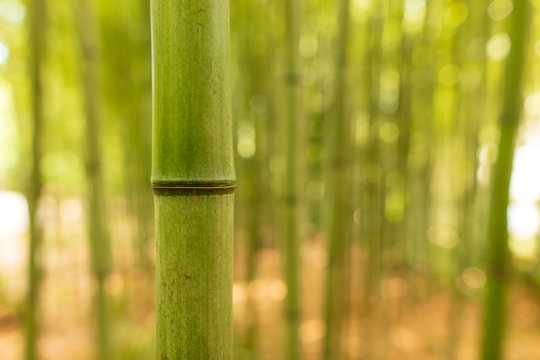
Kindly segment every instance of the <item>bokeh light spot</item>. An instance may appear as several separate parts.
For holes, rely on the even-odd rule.
[[[486,46],[487,54],[490,60],[494,61],[498,61],[504,59],[508,54],[510,50],[511,46],[511,41],[508,35],[503,33],[492,36],[494,37],[490,38]]]

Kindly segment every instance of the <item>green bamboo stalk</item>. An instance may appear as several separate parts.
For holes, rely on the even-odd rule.
[[[285,94],[286,114],[284,149],[286,160],[284,194],[284,226],[283,239],[285,259],[285,277],[288,289],[285,307],[287,330],[286,358],[290,360],[299,359],[301,355],[301,346],[299,338],[299,326],[301,313],[300,306],[300,259],[299,250],[302,237],[301,229],[303,217],[303,175],[305,168],[302,155],[305,141],[303,133],[304,123],[302,112],[302,92],[300,70],[300,57],[298,49],[300,34],[301,0],[285,0],[286,65],[287,69]]]
[[[457,143],[456,153],[463,149],[462,158],[463,163],[472,164],[471,168],[467,167],[467,179],[462,190],[463,194],[460,203],[455,205],[462,211],[462,218],[459,224],[459,229],[461,240],[457,245],[454,252],[456,268],[453,277],[455,278],[466,268],[472,264],[475,244],[472,240],[476,237],[474,230],[479,220],[478,215],[475,210],[477,195],[477,172],[479,163],[477,155],[478,151],[478,134],[484,118],[486,120],[486,69],[487,65],[485,53],[480,59],[472,59],[466,55],[465,49],[474,39],[486,39],[488,35],[490,22],[489,17],[485,17],[485,3],[479,3],[478,6],[471,7],[467,21],[457,32],[456,48],[454,52],[457,63],[473,63],[482,69],[481,76],[481,81],[476,90],[466,93],[461,92],[459,100],[455,103],[455,111],[457,115],[461,112],[459,130],[465,144]],[[450,360],[459,358],[459,352],[463,323],[463,313],[465,309],[465,298],[454,283],[453,287],[451,308],[449,314],[447,354]]]
[[[504,96],[502,112],[500,116],[500,136],[498,156],[494,169],[493,183],[491,189],[491,209],[489,217],[488,234],[488,245],[487,286],[484,306],[483,333],[481,356],[482,360],[500,360],[503,355],[503,345],[505,322],[505,302],[506,284],[509,274],[509,253],[507,241],[507,209],[509,198],[509,187],[512,169],[516,135],[518,130],[522,106],[522,89],[525,60],[526,54],[527,34],[529,26],[528,16],[530,12],[529,0],[515,0],[511,21],[510,36],[512,45],[508,58],[504,78]]]
[[[478,213],[477,209],[479,201],[479,189],[477,175],[480,162],[477,155],[479,146],[479,131],[486,122],[485,119],[489,119],[486,100],[487,90],[487,56],[484,54],[477,62],[481,69],[481,83],[471,96],[466,99],[466,107],[467,111],[466,122],[466,139],[467,153],[470,154],[469,161],[473,164],[472,171],[469,176],[469,182],[464,194],[463,213],[463,233],[465,238],[475,238],[478,234],[478,230],[481,226],[480,223],[481,218]],[[490,19],[484,16],[484,6],[475,11],[478,20],[470,23],[476,24],[479,38],[486,42],[489,35]],[[477,261],[479,244],[470,243],[467,250],[469,262],[473,263]]]
[[[150,274],[153,282],[153,261],[150,259],[148,246],[153,235],[153,224],[147,220],[154,218],[152,202],[153,204],[152,194],[148,187],[150,181],[151,171],[151,147],[152,139],[151,135],[152,117],[152,91],[151,46],[150,3],[148,0],[141,0],[141,20],[145,30],[144,35],[137,45],[138,54],[144,65],[144,71],[139,77],[139,83],[138,94],[141,104],[139,108],[139,118],[137,124],[142,134],[140,134],[142,147],[141,157],[144,159],[142,164],[138,168],[138,175],[144,175],[144,178],[139,183],[139,195],[137,203],[137,217],[142,224],[139,226],[140,260],[144,269]]]
[[[31,80],[33,132],[32,137],[32,163],[30,185],[28,197],[29,209],[29,227],[30,231],[28,271],[28,292],[25,313],[25,331],[26,335],[25,352],[25,360],[33,360],[37,358],[37,350],[36,346],[38,321],[37,320],[38,315],[37,311],[40,280],[39,258],[42,239],[42,230],[37,218],[37,209],[41,191],[42,181],[40,170],[40,160],[42,156],[42,146],[41,131],[43,120],[43,104],[41,70],[41,65],[45,43],[45,25],[44,21],[45,5],[43,0],[34,0],[29,3],[29,47],[30,51],[29,60],[29,67]]]
[[[413,125],[412,110],[412,84],[411,79],[413,70],[412,59],[412,55],[416,39],[405,30],[403,28],[405,12],[405,1],[403,1],[399,10],[399,19],[402,29],[399,70],[400,74],[399,97],[399,103],[396,115],[396,122],[399,128],[399,135],[397,147],[397,163],[396,167],[403,180],[403,184],[399,190],[403,193],[404,209],[402,218],[394,227],[396,232],[394,241],[395,245],[393,250],[397,263],[395,265],[403,271],[405,276],[409,276],[412,268],[408,250],[411,246],[414,238],[409,232],[411,220],[411,214],[410,201],[412,189],[411,180],[411,170],[409,158],[410,146],[410,139]]]
[[[343,320],[345,314],[347,298],[346,269],[346,257],[348,229],[347,225],[350,211],[350,185],[347,178],[347,174],[351,151],[349,138],[350,118],[347,113],[346,104],[346,78],[347,56],[347,42],[349,34],[349,0],[341,0],[339,6],[339,30],[336,43],[336,72],[333,109],[332,130],[332,142],[330,148],[329,196],[331,212],[329,235],[329,258],[326,291],[325,318],[327,327],[325,340],[324,355],[325,359],[341,359],[341,345]]]
[[[430,250],[431,246],[427,237],[427,231],[431,222],[431,211],[432,207],[431,190],[432,174],[434,165],[432,152],[434,147],[433,134],[434,97],[433,95],[436,85],[435,68],[433,64],[435,57],[435,49],[432,40],[434,17],[433,13],[438,3],[429,0],[426,4],[426,10],[423,28],[421,34],[421,43],[429,52],[427,58],[422,63],[421,67],[427,76],[427,81],[423,88],[417,95],[418,103],[418,108],[423,109],[419,115],[419,126],[425,140],[425,149],[426,154],[425,159],[418,170],[417,178],[417,182],[425,185],[420,189],[417,204],[419,209],[418,224],[418,230],[414,256],[416,269],[422,272],[431,267]],[[418,294],[417,290],[412,293]]]
[[[366,80],[366,88],[370,96],[369,113],[369,144],[366,150],[368,180],[366,195],[366,233],[368,249],[368,256],[366,276],[366,289],[364,295],[364,302],[363,315],[365,315],[364,327],[368,337],[367,353],[370,358],[375,359],[384,358],[384,346],[380,340],[385,338],[384,328],[387,310],[382,301],[381,282],[384,272],[384,259],[383,252],[388,231],[385,216],[385,206],[386,190],[385,186],[386,170],[384,162],[384,148],[379,139],[379,126],[383,115],[380,107],[381,95],[380,97],[383,53],[383,31],[388,20],[385,15],[385,1],[378,1],[372,3],[370,8],[371,16],[370,37],[368,61],[368,67],[372,70]]]
[[[121,105],[120,111],[131,124],[127,128],[126,145],[126,167],[131,171],[126,171],[128,184],[133,184],[128,194],[132,202],[133,211],[137,222],[137,239],[136,243],[140,266],[146,273],[150,274],[154,268],[148,252],[148,246],[152,233],[148,219],[153,218],[152,203],[152,195],[149,186],[151,162],[151,81],[150,6],[149,1],[145,0],[137,2],[138,16],[134,20],[129,16],[127,25],[119,24],[120,28],[135,23],[141,27],[142,33],[136,40],[131,42],[129,47],[132,57],[131,68],[142,69],[136,73],[129,72],[129,79],[134,83],[133,93],[125,94],[132,114],[127,113],[125,107]],[[116,42],[113,46],[118,46]],[[125,57],[125,53],[120,55]]]
[[[86,121],[87,151],[87,170],[89,214],[88,220],[90,251],[92,270],[97,286],[95,297],[95,305],[97,313],[97,334],[98,356],[100,360],[110,359],[108,321],[106,295],[104,284],[111,268],[111,253],[108,233],[106,227],[104,214],[105,210],[105,195],[103,189],[103,179],[101,165],[101,149],[99,140],[100,130],[100,111],[101,105],[99,80],[100,76],[99,47],[98,34],[95,19],[93,12],[87,0],[78,0],[76,12],[79,40],[81,48],[82,58],[81,75],[83,87]]]
[[[103,1],[98,1],[101,14],[99,22],[101,36],[100,41],[102,69],[104,109],[109,119],[109,129],[116,127],[114,131],[119,133],[122,150],[122,172],[123,188],[129,214],[135,218],[133,246],[138,260],[137,264],[149,277],[153,277],[153,264],[149,256],[148,247],[152,235],[153,205],[152,193],[149,186],[151,162],[151,57],[150,44],[150,4],[147,0],[132,2]],[[138,36],[132,36],[135,29]],[[126,87],[127,82],[130,86]]]
[[[360,144],[356,138],[354,143],[354,151],[352,164],[355,169],[355,181],[357,185],[353,187],[354,197],[353,206],[356,206],[360,212],[360,220],[354,224],[353,238],[360,242],[362,250],[367,252],[367,229],[369,225],[367,218],[368,209],[367,205],[369,180],[366,171],[362,171],[362,166],[368,163],[367,151],[368,145],[367,139]],[[370,46],[372,22],[370,14],[368,10],[368,14],[364,20],[356,24],[352,24],[352,34],[360,34],[356,38],[351,34],[353,43],[359,44],[352,47],[350,50],[356,54],[362,54],[358,69],[359,80],[363,81],[363,86],[357,87],[356,91],[360,100],[356,104],[355,109],[365,109],[366,113],[370,107],[371,99],[370,89],[367,85],[371,76],[372,70],[370,66],[371,57]],[[365,284],[365,279],[359,278],[361,286],[355,289],[361,292],[364,292],[362,288]],[[362,127],[364,124],[358,123],[356,126]],[[367,267],[367,260],[364,265]]]
[[[379,298],[379,287],[382,274],[382,229],[384,222],[384,196],[380,195],[383,185],[382,166],[379,160],[380,156],[380,148],[377,125],[380,114],[379,105],[380,95],[380,62],[382,55],[381,42],[385,19],[382,13],[382,1],[375,1],[371,8],[372,17],[370,27],[370,34],[367,67],[371,71],[366,79],[366,90],[370,99],[369,106],[369,143],[366,150],[366,158],[369,165],[366,192],[366,210],[367,215],[366,226],[366,233],[368,249],[368,260],[366,276],[365,307],[366,313],[370,313]]]
[[[235,85],[238,117],[249,121],[255,131],[256,149],[255,153],[249,158],[238,157],[236,164],[238,171],[246,175],[239,179],[240,190],[236,194],[236,200],[242,212],[237,212],[236,220],[238,224],[243,224],[246,236],[245,245],[245,278],[249,284],[256,279],[258,262],[257,254],[263,245],[261,234],[261,227],[267,222],[268,201],[265,195],[269,193],[268,174],[267,130],[268,114],[264,103],[268,97],[271,81],[269,67],[271,63],[268,52],[268,44],[273,34],[269,33],[265,37],[260,38],[270,20],[264,12],[269,9],[267,4],[254,2],[250,0],[237,0],[231,2],[231,22],[237,25],[230,30],[237,36],[232,36],[236,41],[233,45],[233,51],[238,57],[234,68],[237,72]],[[256,299],[252,296],[248,296],[246,303],[248,318],[241,341],[244,357],[254,360],[257,356],[258,326]],[[249,74],[251,76],[244,76],[238,75],[238,71]],[[235,344],[241,338],[237,333]],[[239,128],[244,124],[238,123]]]
[[[152,0],[153,104],[152,184],[154,191],[157,250],[156,276],[157,286],[157,359],[232,359],[232,281],[233,211],[235,179],[233,162],[230,81],[229,3],[225,0],[178,1],[164,0]]]
[[[129,72],[126,80],[131,82],[134,86],[129,92],[123,89],[121,84],[116,84],[119,91],[123,92],[125,102],[116,103],[124,121],[126,134],[123,139],[126,172],[125,170],[126,191],[137,225],[137,237],[135,244],[141,268],[149,275],[152,271],[153,265],[148,252],[148,245],[152,234],[148,220],[153,218],[152,205],[152,195],[149,186],[151,159],[151,70],[150,45],[150,15],[149,2],[145,1],[140,4],[140,18],[128,19],[137,23],[145,30],[137,42],[128,43],[128,50],[132,57],[131,67],[141,69],[138,73]],[[125,62],[125,54],[117,54],[121,62]],[[128,23],[118,25],[119,27],[130,26]],[[124,36],[123,41],[128,41]],[[112,46],[118,46],[116,42]]]

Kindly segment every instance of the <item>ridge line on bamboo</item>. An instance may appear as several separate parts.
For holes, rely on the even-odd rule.
[[[151,186],[154,189],[217,189],[232,188],[236,188],[237,184],[236,181],[199,181],[195,182],[183,181],[168,181],[164,182],[156,181],[152,181]]]
[[[192,182],[178,181],[172,182],[170,181],[166,182],[152,181],[151,187],[155,195],[169,196],[202,195],[217,195],[222,194],[222,195],[234,193],[237,186],[236,181],[219,181],[221,182],[207,181]]]

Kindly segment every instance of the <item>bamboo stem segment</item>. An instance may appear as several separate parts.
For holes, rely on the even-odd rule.
[[[157,358],[163,360],[190,359],[232,359],[232,284],[233,214],[235,178],[233,160],[230,84],[229,4],[227,0],[176,1],[168,0],[152,0],[153,109],[152,180],[154,195],[157,247],[156,275],[157,297]]]

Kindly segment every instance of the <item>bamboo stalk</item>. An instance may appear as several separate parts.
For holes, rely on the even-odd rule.
[[[380,108],[380,93],[381,89],[380,78],[382,70],[383,49],[382,44],[382,35],[386,20],[384,13],[384,2],[377,0],[370,5],[370,35],[368,47],[368,56],[367,67],[371,70],[366,80],[366,88],[369,98],[369,140],[366,150],[365,158],[368,165],[366,187],[366,236],[368,256],[365,280],[364,305],[362,313],[365,317],[363,326],[368,336],[367,347],[366,351],[370,358],[377,359],[382,358],[382,342],[378,340],[383,337],[382,326],[384,315],[384,306],[381,306],[381,283],[384,267],[383,261],[384,231],[385,223],[384,212],[385,202],[384,165],[382,161],[382,147],[379,138],[379,124],[382,116]]]
[[[303,160],[303,155],[305,140],[303,133],[304,125],[302,110],[302,91],[300,71],[300,57],[298,49],[300,36],[301,0],[285,0],[286,65],[287,69],[285,95],[286,93],[286,101],[284,152],[286,160],[284,194],[284,224],[283,241],[285,260],[285,277],[288,291],[285,303],[285,311],[287,326],[286,358],[290,360],[299,359],[301,355],[301,346],[299,336],[299,326],[301,314],[300,295],[300,257],[299,250],[302,237],[301,229],[303,217],[303,179],[305,167]]]
[[[515,0],[513,9],[510,32],[512,45],[508,58],[504,78],[504,87],[503,108],[500,117],[500,134],[499,149],[491,189],[491,210],[489,215],[487,261],[487,286],[484,307],[483,332],[481,356],[482,360],[500,360],[503,355],[503,344],[505,323],[506,289],[509,273],[509,253],[507,241],[507,209],[509,198],[509,188],[512,169],[516,135],[518,130],[522,106],[522,89],[528,29],[529,25],[528,17],[530,12],[528,0]]]
[[[347,238],[348,234],[347,227],[350,211],[350,185],[347,178],[347,174],[350,158],[350,143],[349,139],[350,119],[347,113],[346,104],[346,85],[347,43],[349,32],[349,0],[341,0],[339,6],[339,31],[337,37],[336,75],[334,95],[332,127],[332,142],[330,148],[329,201],[330,199],[331,214],[329,234],[329,259],[326,289],[325,317],[327,328],[325,342],[324,355],[326,359],[341,359],[341,344],[343,321],[347,304],[346,263]]]
[[[105,194],[103,188],[103,180],[101,164],[101,149],[99,137],[100,133],[100,111],[101,106],[99,76],[100,78],[99,45],[97,28],[93,12],[87,0],[78,0],[76,13],[82,57],[81,75],[82,79],[86,119],[87,153],[87,172],[89,213],[88,221],[89,239],[92,270],[97,286],[95,297],[95,306],[97,313],[97,334],[98,356],[100,360],[110,359],[109,342],[109,326],[107,308],[107,298],[105,288],[105,281],[110,271],[111,263],[111,253],[109,239],[105,221]]]
[[[153,126],[152,183],[154,191],[157,250],[156,278],[157,284],[157,359],[232,359],[232,275],[233,211],[235,179],[233,161],[230,80],[229,4],[224,0],[179,1],[152,0],[153,102]]]
[[[366,149],[366,160],[369,165],[366,189],[366,210],[367,215],[366,226],[366,233],[368,249],[368,261],[366,276],[365,307],[366,312],[370,313],[373,304],[379,300],[379,287],[382,274],[382,231],[384,211],[384,202],[381,194],[383,185],[382,166],[379,160],[380,156],[380,148],[377,125],[380,114],[379,104],[380,98],[380,79],[382,51],[381,46],[384,18],[382,14],[382,1],[377,1],[372,4],[371,9],[372,14],[371,19],[367,67],[372,70],[366,80],[366,88],[369,98],[369,143]]]
[[[29,227],[30,231],[28,269],[28,290],[25,314],[25,334],[26,338],[25,349],[25,360],[33,360],[37,358],[37,350],[36,346],[38,322],[38,314],[37,310],[40,281],[39,257],[42,240],[42,229],[37,217],[37,211],[42,185],[42,177],[40,171],[40,162],[42,155],[42,138],[41,131],[43,120],[43,104],[41,70],[41,65],[45,43],[45,26],[44,21],[45,5],[43,0],[34,0],[29,3],[30,22],[29,27],[29,46],[30,50],[29,67],[31,80],[33,133],[32,138],[32,163],[30,185],[28,197],[29,209]]]

